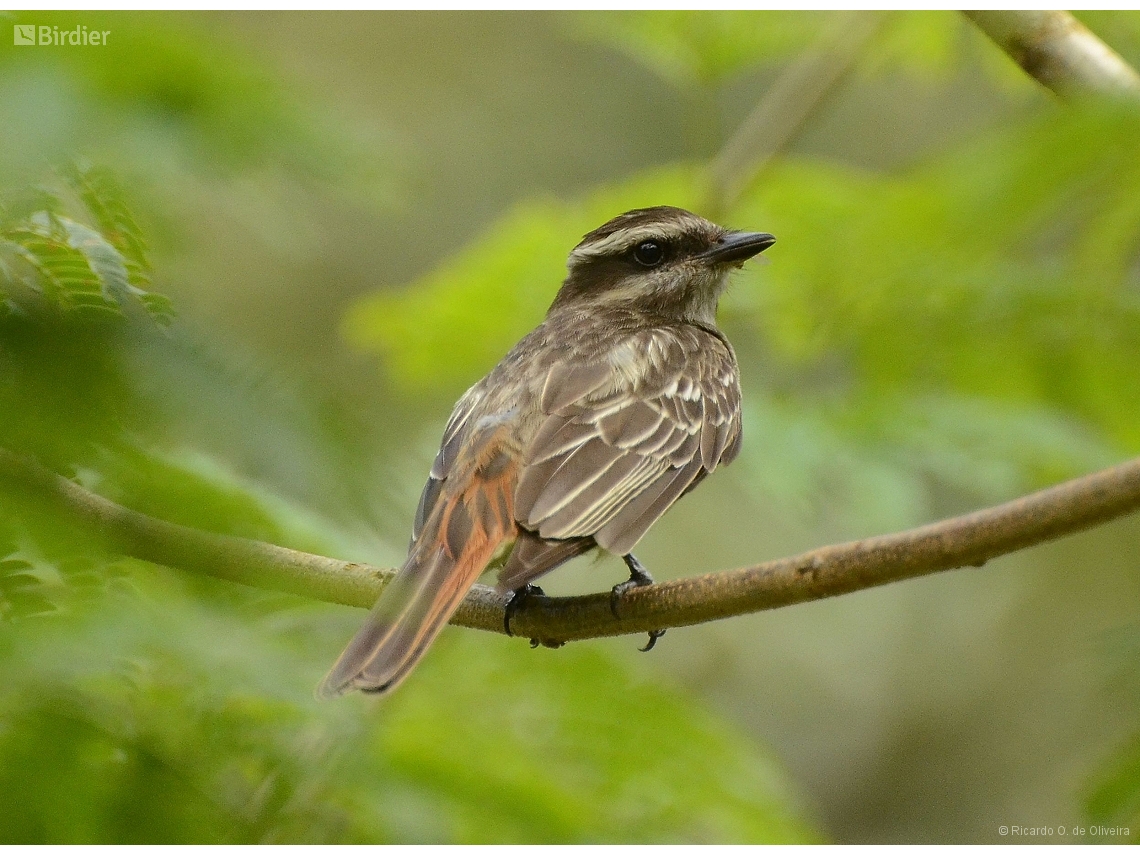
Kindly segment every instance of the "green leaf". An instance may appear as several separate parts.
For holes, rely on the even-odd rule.
[[[172,304],[167,297],[143,289],[150,284],[150,270],[143,238],[113,175],[108,169],[71,165],[61,172],[96,220],[99,228],[92,228],[62,213],[63,203],[48,191],[38,191],[21,200],[14,210],[26,207],[29,198],[44,202],[46,206],[17,217],[10,208],[0,223],[0,286],[9,291],[19,284],[40,291],[54,306],[90,317],[117,315],[136,299],[154,320],[167,325],[173,317]],[[33,274],[21,276],[2,256],[6,252],[13,261],[23,262]]]
[[[275,493],[270,487],[242,477],[218,458],[192,450],[163,451],[120,443],[113,452],[92,461],[85,485],[125,506],[164,520],[204,530],[261,540],[317,554],[366,556],[377,563],[399,562],[401,556],[393,550],[377,555],[376,544],[349,535],[323,517]]]
[[[40,211],[33,216],[27,225],[9,229],[5,232],[2,247],[9,248],[14,255],[28,264],[38,275],[37,282],[46,297],[59,307],[88,314],[97,313],[117,313],[119,307],[112,297],[107,282],[94,268],[88,251],[94,248],[74,244],[65,219]]]
[[[150,265],[146,243],[126,199],[126,195],[114,172],[106,167],[98,167],[83,163],[72,162],[62,169],[61,173],[71,189],[77,194],[93,217],[101,234],[121,255],[128,270],[130,283],[140,288],[149,284]]]
[[[55,607],[49,598],[45,596],[38,590],[42,584],[42,580],[33,571],[34,567],[30,562],[10,557],[0,561],[0,621],[8,621],[28,616],[52,611]]]

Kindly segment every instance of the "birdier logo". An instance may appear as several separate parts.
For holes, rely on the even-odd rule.
[[[61,29],[57,26],[26,24],[16,24],[13,31],[14,45],[67,46],[106,46],[111,31],[90,29],[85,25],[77,25],[71,29]]]

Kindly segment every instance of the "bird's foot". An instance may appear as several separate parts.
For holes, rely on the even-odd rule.
[[[528,584],[513,591],[505,607],[504,616],[504,627],[507,636],[514,636],[511,627],[511,620],[530,596],[544,596],[544,591],[538,586]],[[531,647],[537,647],[538,643],[533,643]],[[532,638],[532,642],[538,641]]]
[[[610,604],[611,611],[615,618],[620,618],[619,610],[621,598],[628,590],[653,584],[653,579],[645,566],[630,552],[622,557],[630,572],[630,578],[626,581],[615,585],[612,590]],[[646,653],[654,647],[658,639],[666,633],[666,629],[649,631],[649,641],[645,647],[640,649]]]
[[[637,558],[631,554],[623,555],[623,560],[629,569],[631,578],[612,587],[610,605],[611,611],[615,618],[620,618],[619,609],[621,598],[628,590],[653,584],[653,578]]]

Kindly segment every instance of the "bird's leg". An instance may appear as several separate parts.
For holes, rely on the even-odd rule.
[[[626,581],[615,585],[612,590],[610,603],[611,611],[616,619],[620,617],[619,612],[620,601],[625,592],[633,588],[646,586],[653,584],[653,578],[645,567],[631,552],[621,557],[630,571],[630,578]],[[649,642],[645,647],[640,649],[646,653],[654,647],[658,639],[664,635],[667,630],[650,630],[649,635]]]
[[[533,595],[544,596],[544,591],[539,586],[527,584],[513,591],[505,607],[504,616],[504,623],[505,631],[508,636],[513,636],[510,624],[512,618],[524,604],[527,598]],[[532,639],[532,647],[538,646],[536,639]]]
[[[630,571],[630,578],[626,581],[618,584],[613,587],[610,601],[611,611],[615,617],[619,617],[619,605],[622,595],[628,590],[653,584],[653,579],[645,567],[631,552],[623,556],[623,560]]]

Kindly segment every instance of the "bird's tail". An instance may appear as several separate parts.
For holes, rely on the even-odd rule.
[[[391,690],[408,675],[491,560],[501,543],[514,533],[512,480],[502,468],[477,470],[462,491],[444,490],[412,547],[407,560],[383,592],[366,621],[317,689],[317,697],[332,698],[356,689],[377,693]]]

